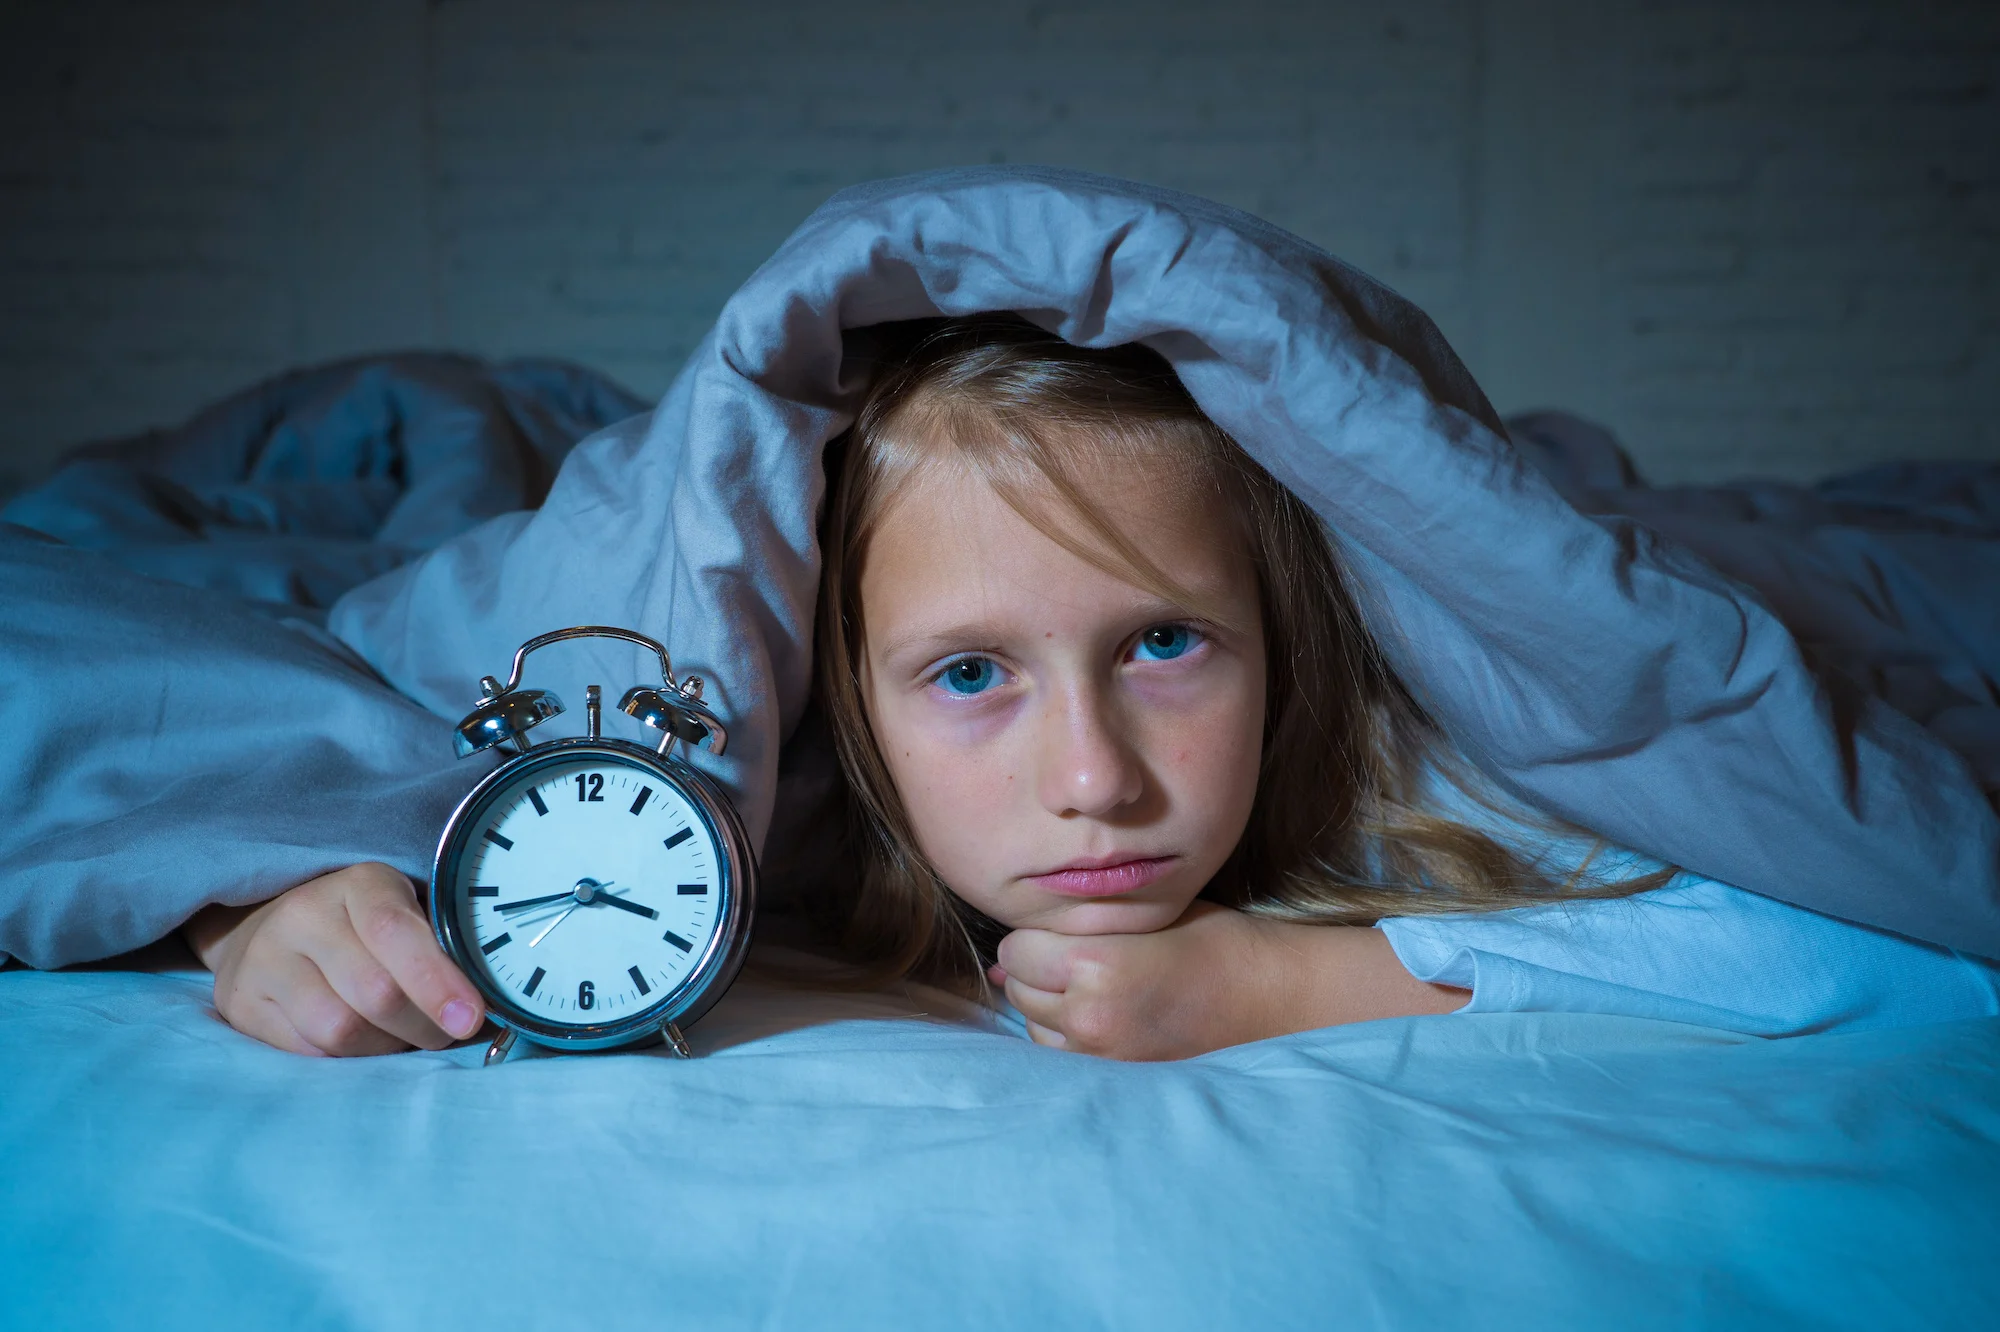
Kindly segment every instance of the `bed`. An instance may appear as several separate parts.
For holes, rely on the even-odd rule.
[[[1035,1046],[1011,1019],[917,987],[847,994],[786,981],[760,962],[690,1034],[697,1056],[536,1054],[482,1069],[481,1045],[339,1062],[282,1055],[228,1029],[173,930],[205,902],[253,902],[356,859],[383,859],[421,878],[445,815],[480,773],[453,765],[449,731],[479,675],[551,623],[648,625],[713,677],[733,740],[715,770],[757,835],[780,840],[809,653],[819,444],[840,428],[848,338],[876,322],[965,309],[1029,309],[1076,341],[1152,338],[1203,405],[1333,525],[1412,685],[1487,772],[1522,798],[1728,884],[1945,949],[2000,956],[2000,707],[1995,706],[2000,468],[1901,469],[1807,487],[1649,491],[1603,432],[1551,414],[1503,425],[1420,311],[1300,242],[1200,201],[1067,173],[996,170],[886,183],[837,198],[746,286],[657,407],[570,367],[426,356],[368,358],[263,384],[179,430],[91,448],[0,514],[0,936],[0,1186],[0,1323],[25,1327],[840,1327],[2000,1326],[2000,1018],[1774,1038],[1624,1013],[1472,1012],[1313,1031],[1169,1065],[1115,1064]],[[571,663],[594,680],[636,679],[623,657]]]
[[[1048,1050],[935,991],[835,996],[750,976],[694,1032],[694,1062],[638,1054],[520,1058],[485,1070],[478,1046],[358,1060],[307,1061],[262,1047],[222,1025],[189,958],[164,948],[115,968],[0,975],[0,1257],[9,1326],[425,1329],[496,1327],[1981,1327],[2000,1321],[2000,1020],[1769,1042],[1676,1024],[1578,1014],[1495,1014],[1382,1021],[1259,1043],[1180,1064],[1126,1065]]]

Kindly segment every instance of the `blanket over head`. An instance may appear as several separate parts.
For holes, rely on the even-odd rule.
[[[334,606],[327,627],[400,693],[454,720],[525,638],[570,623],[620,623],[663,639],[679,669],[701,672],[732,735],[727,757],[694,756],[729,787],[756,839],[771,826],[780,748],[807,706],[824,444],[846,426],[866,379],[850,332],[887,321],[1012,309],[1078,345],[1145,342],[1168,359],[1203,409],[1330,524],[1373,628],[1401,677],[1475,763],[1521,798],[1621,843],[1770,896],[1969,951],[2000,956],[2000,821],[1964,755],[1877,697],[1818,678],[1766,601],[1684,547],[1625,517],[1582,514],[1513,446],[1483,395],[1429,320],[1407,301],[1306,243],[1247,215],[1198,199],[1095,176],[1039,169],[978,169],[923,174],[843,191],[815,213],[733,297],[658,407],[578,445],[538,511],[501,514],[349,593]],[[410,771],[413,724],[390,692],[358,679],[396,739],[386,753],[349,716],[340,729],[252,694],[237,703],[273,728],[291,725],[367,759],[337,770],[323,797],[359,820],[382,794],[341,785],[395,768],[413,814],[356,832],[312,834],[422,872],[431,846],[408,830],[441,826],[447,793],[477,778],[451,769],[440,726],[437,770]],[[167,928],[205,900],[254,900],[296,880],[303,858],[209,846],[212,864],[181,869],[144,914]],[[645,674],[635,651],[593,641],[571,645],[531,683],[622,685]],[[83,955],[48,920],[0,898],[0,946],[46,964]],[[32,867],[83,893],[91,872],[0,838],[0,869]],[[30,712],[0,708],[0,725],[35,728]],[[171,806],[199,830],[200,805]],[[124,834],[100,816],[109,846]]]
[[[1178,194],[1069,172],[993,168],[924,174],[847,190],[816,211],[734,297],[652,417],[586,443],[572,454],[539,514],[492,524],[346,597],[331,626],[400,689],[441,712],[462,704],[470,680],[534,632],[567,621],[633,624],[665,637],[678,664],[710,676],[736,729],[724,775],[759,835],[769,822],[779,744],[806,707],[824,443],[846,425],[861,382],[843,369],[843,331],[892,320],[1013,309],[1077,345],[1144,342],[1166,356],[1203,410],[1329,522],[1362,594],[1365,612],[1401,677],[1480,767],[1536,804],[1615,840],[1749,889],[1930,940],[2000,954],[2000,846],[1993,809],[1963,760],[1908,719],[1869,699],[1838,700],[1807,670],[1792,636],[1755,595],[1632,522],[1581,517],[1513,450],[1486,399],[1428,318],[1408,302],[1301,240],[1237,211]]]

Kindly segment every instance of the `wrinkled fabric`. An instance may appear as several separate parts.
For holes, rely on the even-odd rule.
[[[692,1063],[645,1054],[522,1058],[481,1070],[478,1047],[354,1060],[307,1060],[257,1045],[211,1015],[202,975],[5,973],[0,980],[0,1251],[10,1326],[78,1328],[305,1327],[381,1332],[505,1328],[1450,1328],[1972,1328],[2000,1326],[2000,1020],[1765,1042],[1668,1023],[1569,1013],[1402,1019],[1310,1032],[1170,1064],[1123,1064],[1053,1051],[980,1025],[939,994],[829,997],[744,980],[692,1033]]]
[[[1668,1021],[1769,1038],[1914,1026],[2000,1016],[2000,963],[1814,912],[1682,871],[1654,890],[1608,899],[1575,899],[1501,911],[1394,917],[1377,923],[1405,970],[1422,980],[1470,992],[1459,1013],[1584,1012]],[[1652,875],[1671,868],[1581,831],[1554,828],[1490,789],[1470,793],[1435,768],[1426,777],[1425,802],[1433,811],[1486,833],[1554,881],[1616,882]]]
[[[407,353],[357,359],[279,376],[216,404],[182,427],[79,447],[48,482],[0,507],[0,519],[81,548],[100,550],[128,568],[163,579],[222,591],[314,618],[345,592],[489,518],[540,504],[562,459],[578,438],[644,410],[645,403],[602,376],[555,361],[521,360],[492,366],[473,357],[436,353]]]
[[[450,725],[375,680],[344,646],[301,621],[283,622],[232,597],[136,575],[100,553],[68,548],[0,526],[0,774],[0,802],[10,812],[0,832],[0,951],[45,968],[122,953],[168,934],[205,904],[261,902],[306,879],[365,860],[385,860],[415,876],[428,876],[430,853],[456,801],[492,766],[489,758],[454,763]]]
[[[223,401],[180,428],[79,448],[51,480],[0,508],[0,799],[11,813],[0,830],[0,952],[46,968],[121,953],[163,936],[208,902],[261,902],[306,879],[359,861],[384,860],[420,878],[451,809],[492,760],[453,761],[449,724],[399,695],[315,623],[339,594],[490,517],[537,504],[574,440],[643,406],[601,376],[550,362],[483,363],[471,357],[404,353],[287,374]]]
[[[1404,968],[1421,980],[1471,991],[1462,1013],[1583,1012],[1663,1020],[1768,1038],[1901,1027],[2000,1016],[2000,965],[1815,913],[1690,875],[1669,886],[1627,898],[1546,905],[1494,913],[1394,918],[1379,923]]]
[[[1900,463],[1867,468],[1807,486],[1749,479],[1724,486],[1647,487],[1608,431],[1562,413],[1542,412],[1509,420],[1510,435],[1580,512],[1630,518],[1692,550],[1724,574],[1755,590],[1791,631],[1836,703],[1870,695],[1921,725],[1966,760],[1988,794],[2000,793],[2000,521],[2000,462]]]

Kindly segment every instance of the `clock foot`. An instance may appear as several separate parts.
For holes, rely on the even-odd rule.
[[[506,1029],[492,1042],[484,1056],[483,1067],[489,1067],[506,1059],[518,1039],[518,1032],[512,1029]]]
[[[684,1036],[675,1024],[670,1021],[662,1024],[661,1034],[675,1056],[682,1059],[692,1059],[694,1055]]]

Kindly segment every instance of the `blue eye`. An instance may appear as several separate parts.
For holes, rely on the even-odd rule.
[[[1000,674],[994,662],[987,657],[966,657],[950,663],[934,677],[934,681],[950,693],[965,696],[981,693],[998,683]]]
[[[1195,632],[1186,626],[1169,624],[1151,627],[1142,632],[1134,649],[1134,657],[1138,660],[1164,661],[1180,657],[1190,650],[1198,641]]]

